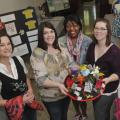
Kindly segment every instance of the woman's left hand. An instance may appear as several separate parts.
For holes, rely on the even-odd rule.
[[[34,95],[29,93],[25,93],[23,96],[23,102],[24,104],[28,103],[32,103],[32,102],[34,99]]]
[[[63,85],[65,84],[59,84],[58,87],[60,89],[61,93],[65,94],[66,95],[68,91],[68,89]]]
[[[107,77],[103,79],[103,82],[106,86],[110,81],[108,77]]]
[[[33,93],[33,90],[32,89],[28,89],[28,90],[25,95],[28,97],[25,97],[30,99],[27,99],[27,103],[32,103],[32,101],[33,101],[35,97]]]

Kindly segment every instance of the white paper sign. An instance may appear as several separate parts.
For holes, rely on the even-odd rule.
[[[27,32],[27,36],[31,36],[39,34],[38,33],[38,29],[30,31]]]
[[[29,53],[28,49],[27,44],[23,44],[14,48],[13,55],[17,56],[17,55],[21,56]]]
[[[14,14],[11,14],[7,15],[0,17],[1,21],[5,23],[8,22],[15,20],[16,20],[16,19]]]
[[[29,42],[35,41],[38,40],[38,36],[37,35],[35,36],[28,37]]]
[[[93,86],[93,84],[89,81],[87,82],[85,82],[85,84],[84,91],[87,92],[91,93]]]
[[[16,27],[14,22],[10,22],[12,23],[5,24],[5,27],[8,34],[9,35],[11,36],[17,34],[17,32]]]
[[[18,45],[22,43],[22,41],[20,35],[16,35],[18,36],[11,37],[11,39],[14,45]]]

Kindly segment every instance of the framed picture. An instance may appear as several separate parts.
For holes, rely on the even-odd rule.
[[[68,9],[70,8],[69,0],[47,0],[47,2],[48,8],[50,13],[55,12],[56,12]]]

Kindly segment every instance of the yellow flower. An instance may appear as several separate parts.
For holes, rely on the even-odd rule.
[[[105,74],[101,72],[97,74],[99,75],[99,77],[105,76],[103,75]]]
[[[83,64],[84,65],[80,65],[80,70],[84,70],[88,69],[87,65]]]
[[[92,95],[88,95],[86,96],[88,100],[88,98],[90,98],[94,97]]]

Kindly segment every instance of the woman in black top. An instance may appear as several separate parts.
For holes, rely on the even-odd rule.
[[[109,22],[105,19],[97,19],[94,26],[94,41],[89,47],[87,54],[87,60],[88,64],[90,64],[95,65],[100,67],[100,71],[102,71],[105,75],[104,77],[102,86],[105,87],[105,90],[101,97],[96,100],[93,101],[94,110],[95,114],[95,120],[110,120],[110,110],[113,102],[116,96],[117,88],[119,83],[120,73],[120,61],[119,63],[120,57],[120,49],[112,43],[111,42],[111,30]]]
[[[24,63],[21,57],[17,56],[16,57],[12,57],[13,47],[10,37],[6,34],[0,34],[0,111],[2,107],[3,108],[6,108],[8,114],[9,120],[36,120],[36,111],[30,107],[30,105],[33,101],[34,100],[34,96],[32,88],[30,84],[30,82],[26,75],[27,71],[26,71]],[[20,118],[17,119],[16,117],[18,114]],[[13,104],[13,100],[15,104]],[[18,97],[19,95],[19,99]],[[1,110],[0,112],[1,114]],[[16,101],[18,102],[15,102]],[[17,111],[19,112],[16,112]]]

